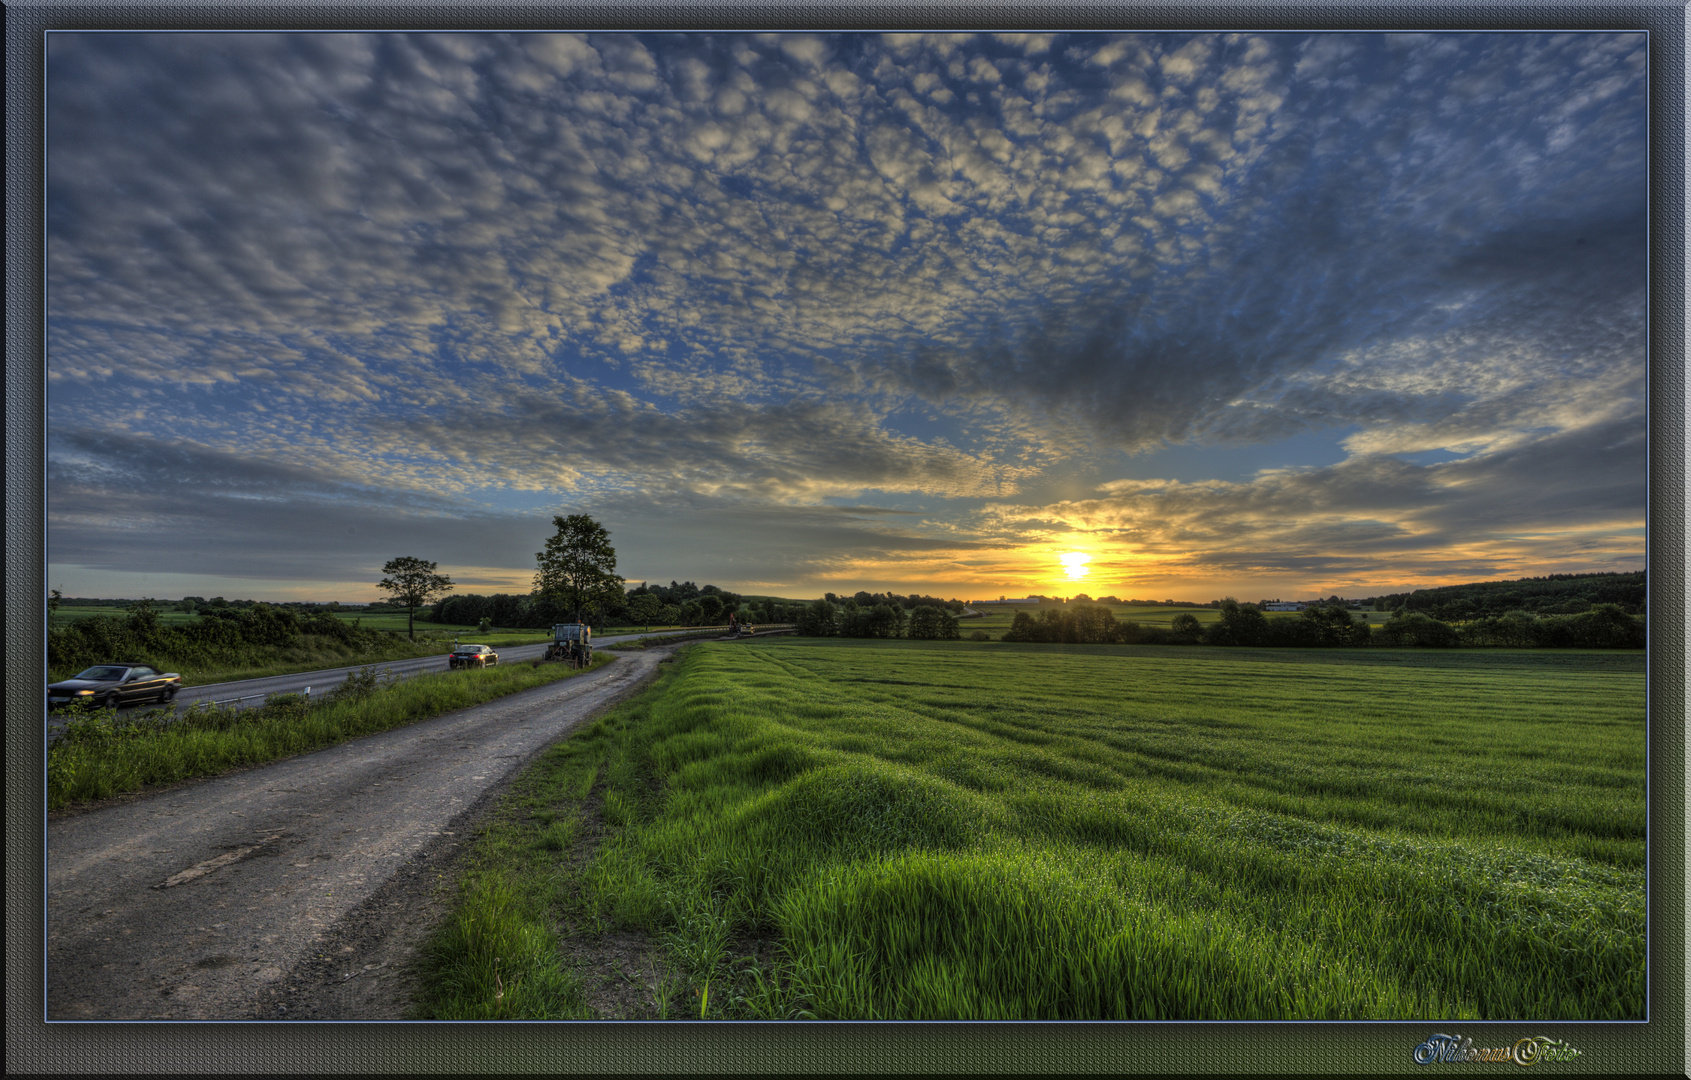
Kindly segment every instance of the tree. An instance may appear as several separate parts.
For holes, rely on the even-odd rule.
[[[796,621],[799,634],[809,636],[832,636],[838,632],[837,619],[832,601],[825,599],[820,599],[801,609]]]
[[[720,595],[706,594],[699,598],[701,625],[714,625],[723,619],[725,607]]]
[[[553,516],[556,533],[546,541],[545,551],[536,554],[538,569],[534,579],[535,590],[545,597],[552,597],[565,611],[573,612],[576,621],[581,621],[583,609],[603,607],[607,610],[623,600],[624,579],[615,574],[616,554],[609,542],[609,532],[588,515]]]
[[[1226,597],[1218,603],[1221,615],[1220,621],[1209,626],[1205,632],[1205,639],[1209,644],[1238,646],[1257,646],[1265,643],[1268,635],[1268,626],[1266,618],[1253,604],[1240,604],[1234,597]]]
[[[627,606],[631,616],[636,623],[643,625],[649,630],[652,624],[661,618],[664,606],[656,596],[649,592],[642,592],[634,595]]]
[[[1196,616],[1189,612],[1183,612],[1176,615],[1171,622],[1171,634],[1176,642],[1182,644],[1191,644],[1197,642],[1203,633],[1203,628]]]
[[[379,587],[393,594],[395,602],[406,607],[408,612],[408,635],[414,639],[415,610],[451,590],[453,585],[448,577],[434,573],[437,563],[410,557],[396,557],[383,566],[384,578],[378,583]]]
[[[151,598],[145,598],[127,605],[126,609],[131,615],[129,622],[130,627],[139,632],[147,632],[157,629],[160,621],[156,601]]]

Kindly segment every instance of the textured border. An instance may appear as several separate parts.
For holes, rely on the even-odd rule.
[[[1686,1029],[1685,696],[1687,586],[1685,548],[1685,8],[1675,2],[1431,6],[1369,3],[1281,5],[774,6],[574,6],[438,4],[327,6],[169,2],[153,5],[23,3],[7,8],[6,641],[41,640],[44,623],[44,421],[42,35],[48,29],[812,28],[1273,29],[1648,29],[1651,35],[1651,503],[1649,520],[1651,669],[1651,962],[1648,1024],[1461,1024],[1458,1030],[1486,1047],[1541,1033],[1566,1040],[1584,1052],[1575,1062],[1544,1064],[1555,1071],[1684,1074],[1691,1055]],[[6,1072],[736,1072],[1416,1072],[1409,1051],[1436,1030],[1432,1024],[595,1024],[555,1025],[427,1024],[44,1024],[44,802],[36,684],[23,677],[6,684]]]

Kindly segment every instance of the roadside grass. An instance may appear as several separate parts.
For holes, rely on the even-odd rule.
[[[360,649],[327,636],[300,634],[292,644],[265,648],[265,664],[192,663],[160,663],[154,666],[180,674],[186,687],[314,671],[321,669],[369,665],[429,656],[444,656],[453,649],[451,633],[419,633],[415,642],[404,637],[388,638],[376,647]],[[488,644],[494,649],[550,641],[550,635],[530,632],[499,635],[458,635],[462,643]],[[50,669],[46,680],[53,682],[73,677],[80,668],[57,666]],[[107,662],[123,662],[131,657],[113,657]]]
[[[585,1019],[594,1017],[585,1000],[581,976],[565,964],[555,926],[566,909],[577,915],[563,886],[569,874],[569,858],[582,824],[577,806],[587,798],[595,773],[559,749],[568,741],[547,751],[543,758],[555,767],[525,772],[483,825],[460,881],[458,907],[426,946],[430,974],[416,1012],[419,1018],[469,1020],[534,1018]]]
[[[666,947],[671,978],[652,1015],[727,1018],[912,1019],[1642,1019],[1645,996],[1644,658],[1626,653],[1229,650],[777,639],[728,647],[691,646],[650,690],[547,753],[523,783],[527,813],[488,835],[466,905],[483,889],[557,943],[533,971],[542,984],[598,934],[641,933]],[[481,994],[496,983],[468,937],[436,952],[436,967]],[[485,1015],[487,1006],[439,989],[426,1011],[437,1016]],[[601,832],[589,853],[572,846],[586,822]],[[531,977],[500,953],[502,982]],[[477,923],[485,941],[508,941],[514,931]]]
[[[727,630],[724,626],[689,630],[685,629],[681,632],[659,634],[655,632],[653,636],[617,642],[603,647],[615,651],[642,651],[654,646],[666,645],[695,640],[721,638]]]
[[[657,633],[662,632],[691,630],[695,628],[679,625],[670,625],[659,624],[651,626],[639,625],[608,627],[594,631],[595,636],[604,636]]]
[[[522,665],[419,675],[392,681],[367,667],[315,702],[295,694],[274,695],[261,707],[246,709],[200,705],[178,712],[174,707],[120,716],[112,709],[75,710],[61,735],[49,745],[47,758],[48,808],[52,810],[195,777],[209,776],[309,751],[415,722],[583,673],[560,664]],[[593,669],[611,661],[611,657],[595,657]]]

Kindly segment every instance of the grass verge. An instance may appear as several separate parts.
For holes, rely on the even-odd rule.
[[[776,639],[689,649],[651,689],[543,755],[484,838],[457,923],[437,943],[429,1016],[599,1016],[605,941],[633,937],[661,950],[663,970],[646,982],[644,1016],[857,1019],[1641,1019],[1644,1006],[1644,677],[1640,655],[1501,652],[1434,657],[1284,650],[1139,649]],[[497,998],[513,982],[557,989],[569,1012]]]
[[[404,725],[583,673],[560,664],[520,665],[426,674],[392,682],[367,667],[315,703],[297,695],[273,695],[262,708],[244,709],[200,705],[181,712],[170,708],[120,716],[112,709],[77,712],[48,750],[48,805],[51,810],[186,779],[212,775],[316,749]],[[593,669],[611,661],[609,656],[594,658]]]
[[[726,632],[725,628],[717,627],[688,632],[655,634],[632,640],[622,641],[603,646],[610,651],[642,651],[654,646],[669,645],[696,640],[721,638]]]

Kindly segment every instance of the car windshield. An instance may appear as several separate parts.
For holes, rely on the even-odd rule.
[[[484,647],[475,645],[458,646],[457,652],[463,654],[475,654],[481,652]]]
[[[118,679],[122,677],[127,669],[119,666],[96,666],[85,670],[74,677],[77,679],[99,681],[105,681]]]

